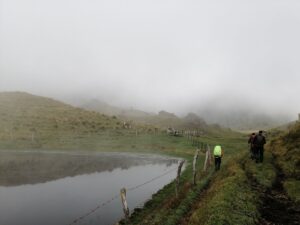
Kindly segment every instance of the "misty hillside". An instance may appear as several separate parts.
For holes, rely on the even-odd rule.
[[[256,112],[251,109],[247,110],[231,109],[233,110],[215,110],[208,108],[199,112],[208,123],[217,123],[224,127],[231,128],[235,130],[241,130],[245,131],[250,130],[265,130],[276,127],[280,126],[287,123],[291,121],[289,117],[282,115],[273,115],[266,113],[260,112]]]
[[[169,127],[180,130],[197,130],[204,133],[221,131],[220,127],[212,127],[207,125],[205,121],[194,113],[189,113],[186,117],[181,118],[172,113],[161,111],[156,115],[134,110],[130,111],[139,113],[125,114],[128,116],[114,115],[107,115],[97,112],[75,107],[52,99],[38,96],[22,92],[2,92],[0,95],[0,140],[11,145],[14,141],[19,142],[33,144],[33,147],[39,147],[47,145],[47,143],[57,143],[58,146],[64,146],[69,140],[73,144],[74,140],[80,142],[80,139],[90,137],[98,138],[106,132],[115,131],[121,132],[123,134],[137,131],[141,132],[151,132],[158,128],[165,130]],[[132,132],[122,126],[124,121],[128,122],[131,128],[134,128]],[[105,110],[115,109],[106,104],[103,104]],[[117,110],[114,112],[121,112]]]
[[[144,111],[131,108],[129,109],[113,106],[105,102],[94,99],[80,104],[79,106],[86,109],[95,111],[112,116],[114,115],[124,120],[131,120],[143,123],[150,124],[164,128],[169,127],[174,127],[178,129],[187,128],[205,127],[206,123],[211,124],[219,124],[220,126],[242,131],[260,130],[261,129],[266,130],[272,128],[277,127],[290,122],[290,118],[283,115],[273,115],[261,112],[256,112],[249,108],[248,110],[244,109],[233,109],[229,110],[227,109],[221,110],[217,108],[213,109],[212,105],[208,105],[194,113],[189,113],[183,118],[179,117],[173,113],[162,110],[158,114],[150,113]]]
[[[208,127],[205,121],[194,113],[190,113],[185,117],[181,118],[172,113],[170,113],[165,111],[161,111],[156,115],[151,116],[144,118],[142,118],[146,123],[153,124],[157,126],[164,127],[172,127],[176,129],[194,129],[202,131],[206,131],[207,127]]]
[[[95,99],[84,103],[79,106],[89,110],[93,110],[105,114],[112,116],[116,116],[121,119],[126,121],[131,120],[140,123],[151,125],[165,129],[169,127],[176,129],[195,129],[204,130],[208,127],[204,120],[194,113],[188,113],[186,117],[181,118],[172,113],[162,110],[158,114],[150,113],[135,109],[124,109],[119,107],[113,106],[107,103]]]
[[[143,111],[131,108],[132,109],[127,109],[114,106],[111,105],[107,103],[96,99],[93,99],[91,100],[78,105],[82,108],[95,111],[102,113],[106,115],[122,117],[122,118],[126,118],[145,117],[149,116],[152,114]]]
[[[94,133],[100,130],[121,128],[122,124],[117,118],[99,114],[99,113],[77,108],[71,106],[49,98],[41,97],[21,92],[2,92],[0,95],[0,139],[30,139],[34,136],[44,136],[44,137],[60,135],[81,134],[85,134]]]

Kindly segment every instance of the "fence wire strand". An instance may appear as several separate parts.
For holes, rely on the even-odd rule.
[[[110,199],[100,204],[88,212],[72,221],[69,225],[72,225],[77,223],[83,220],[87,217],[91,215],[101,208],[109,204],[116,199],[119,198],[119,194],[117,194]],[[177,170],[177,167],[171,169],[164,173],[147,181],[143,183],[127,189],[127,191],[132,191],[137,189],[154,181],[174,171],[175,170]]]
[[[127,189],[127,191],[132,191],[141,187],[158,179],[174,171],[175,170],[177,170],[177,166],[176,168],[174,168],[158,176],[153,178],[150,180],[143,183]]]

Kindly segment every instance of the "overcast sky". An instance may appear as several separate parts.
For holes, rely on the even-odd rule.
[[[260,110],[279,113],[286,112],[293,116],[300,111],[300,0],[219,0],[208,1],[194,0],[171,1],[158,0],[0,0],[0,91],[26,91],[31,93],[65,100],[74,97],[99,98],[115,105],[130,106],[150,111],[166,110],[180,113],[209,106],[223,109],[242,108],[255,105]]]

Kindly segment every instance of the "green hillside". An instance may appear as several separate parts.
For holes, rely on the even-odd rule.
[[[19,92],[4,92],[0,94],[0,147],[4,148],[12,145],[22,147],[22,146],[31,147],[41,147],[51,142],[61,142],[61,138],[71,137],[78,138],[109,130],[122,128],[122,122],[115,117],[112,117],[100,114],[96,112],[89,111],[71,106],[52,99],[32,95],[27,93]]]
[[[2,92],[0,95],[0,149],[80,149],[98,150],[105,151],[111,150],[118,151],[155,151],[161,149],[168,149],[173,148],[183,141],[177,138],[173,139],[166,135],[166,128],[171,127],[175,129],[199,131],[204,138],[213,136],[218,137],[226,135],[231,136],[239,135],[227,129],[224,129],[217,126],[209,126],[200,118],[196,115],[191,113],[184,118],[180,118],[173,114],[163,111],[158,114],[140,118],[129,122],[123,118],[101,114],[97,112],[74,107],[52,99],[33,95],[22,92]],[[129,123],[130,127],[124,127],[124,121]],[[187,142],[183,142],[182,146],[186,146]]]

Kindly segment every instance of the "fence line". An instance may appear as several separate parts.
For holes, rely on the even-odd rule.
[[[132,191],[141,187],[149,183],[153,182],[153,181],[158,179],[176,170],[177,168],[178,167],[174,168],[164,173],[163,174],[151,179],[151,180],[148,181],[143,183],[127,189],[128,191]]]
[[[68,225],[72,225],[77,223],[94,213],[101,208],[110,203],[114,200],[118,198],[119,198],[119,194],[118,194],[114,196],[110,199],[101,204],[100,204],[93,209],[88,212],[85,214],[77,218],[72,222]]]
[[[94,208],[83,215],[79,217],[72,221],[69,225],[72,225],[77,223],[83,220],[87,217],[91,215],[102,208],[110,203],[116,199],[117,199],[119,198],[119,194],[117,194],[110,199],[100,204]],[[154,181],[176,170],[178,168],[176,167],[172,169],[171,169],[164,173],[147,181],[143,183],[127,189],[127,191],[132,191],[137,189]]]
[[[197,157],[195,154],[194,158],[193,167],[193,177],[194,185],[196,182],[196,163],[200,150],[205,148],[205,144],[207,148],[206,148],[204,164],[204,170],[206,171],[208,167],[210,167],[212,163],[211,154],[211,152],[209,144],[204,143],[197,140],[194,142],[193,138],[192,141],[192,145],[196,145],[199,149],[196,150],[197,154]],[[68,225],[72,225],[78,223],[78,222],[83,220],[87,217],[99,210],[106,205],[110,204],[113,201],[118,198],[119,198],[119,194],[117,194],[110,199],[100,204],[85,214],[77,218],[72,222]],[[125,190],[130,191],[132,191],[137,189],[154,181],[178,169],[177,173],[181,172],[181,167],[184,162],[185,161],[181,161],[178,167],[171,169],[164,173],[145,182],[132,187],[131,187]],[[179,181],[178,174],[177,174],[177,178],[175,179],[176,191],[176,197],[178,194],[178,190]],[[188,134],[188,138],[189,140],[189,136]]]

